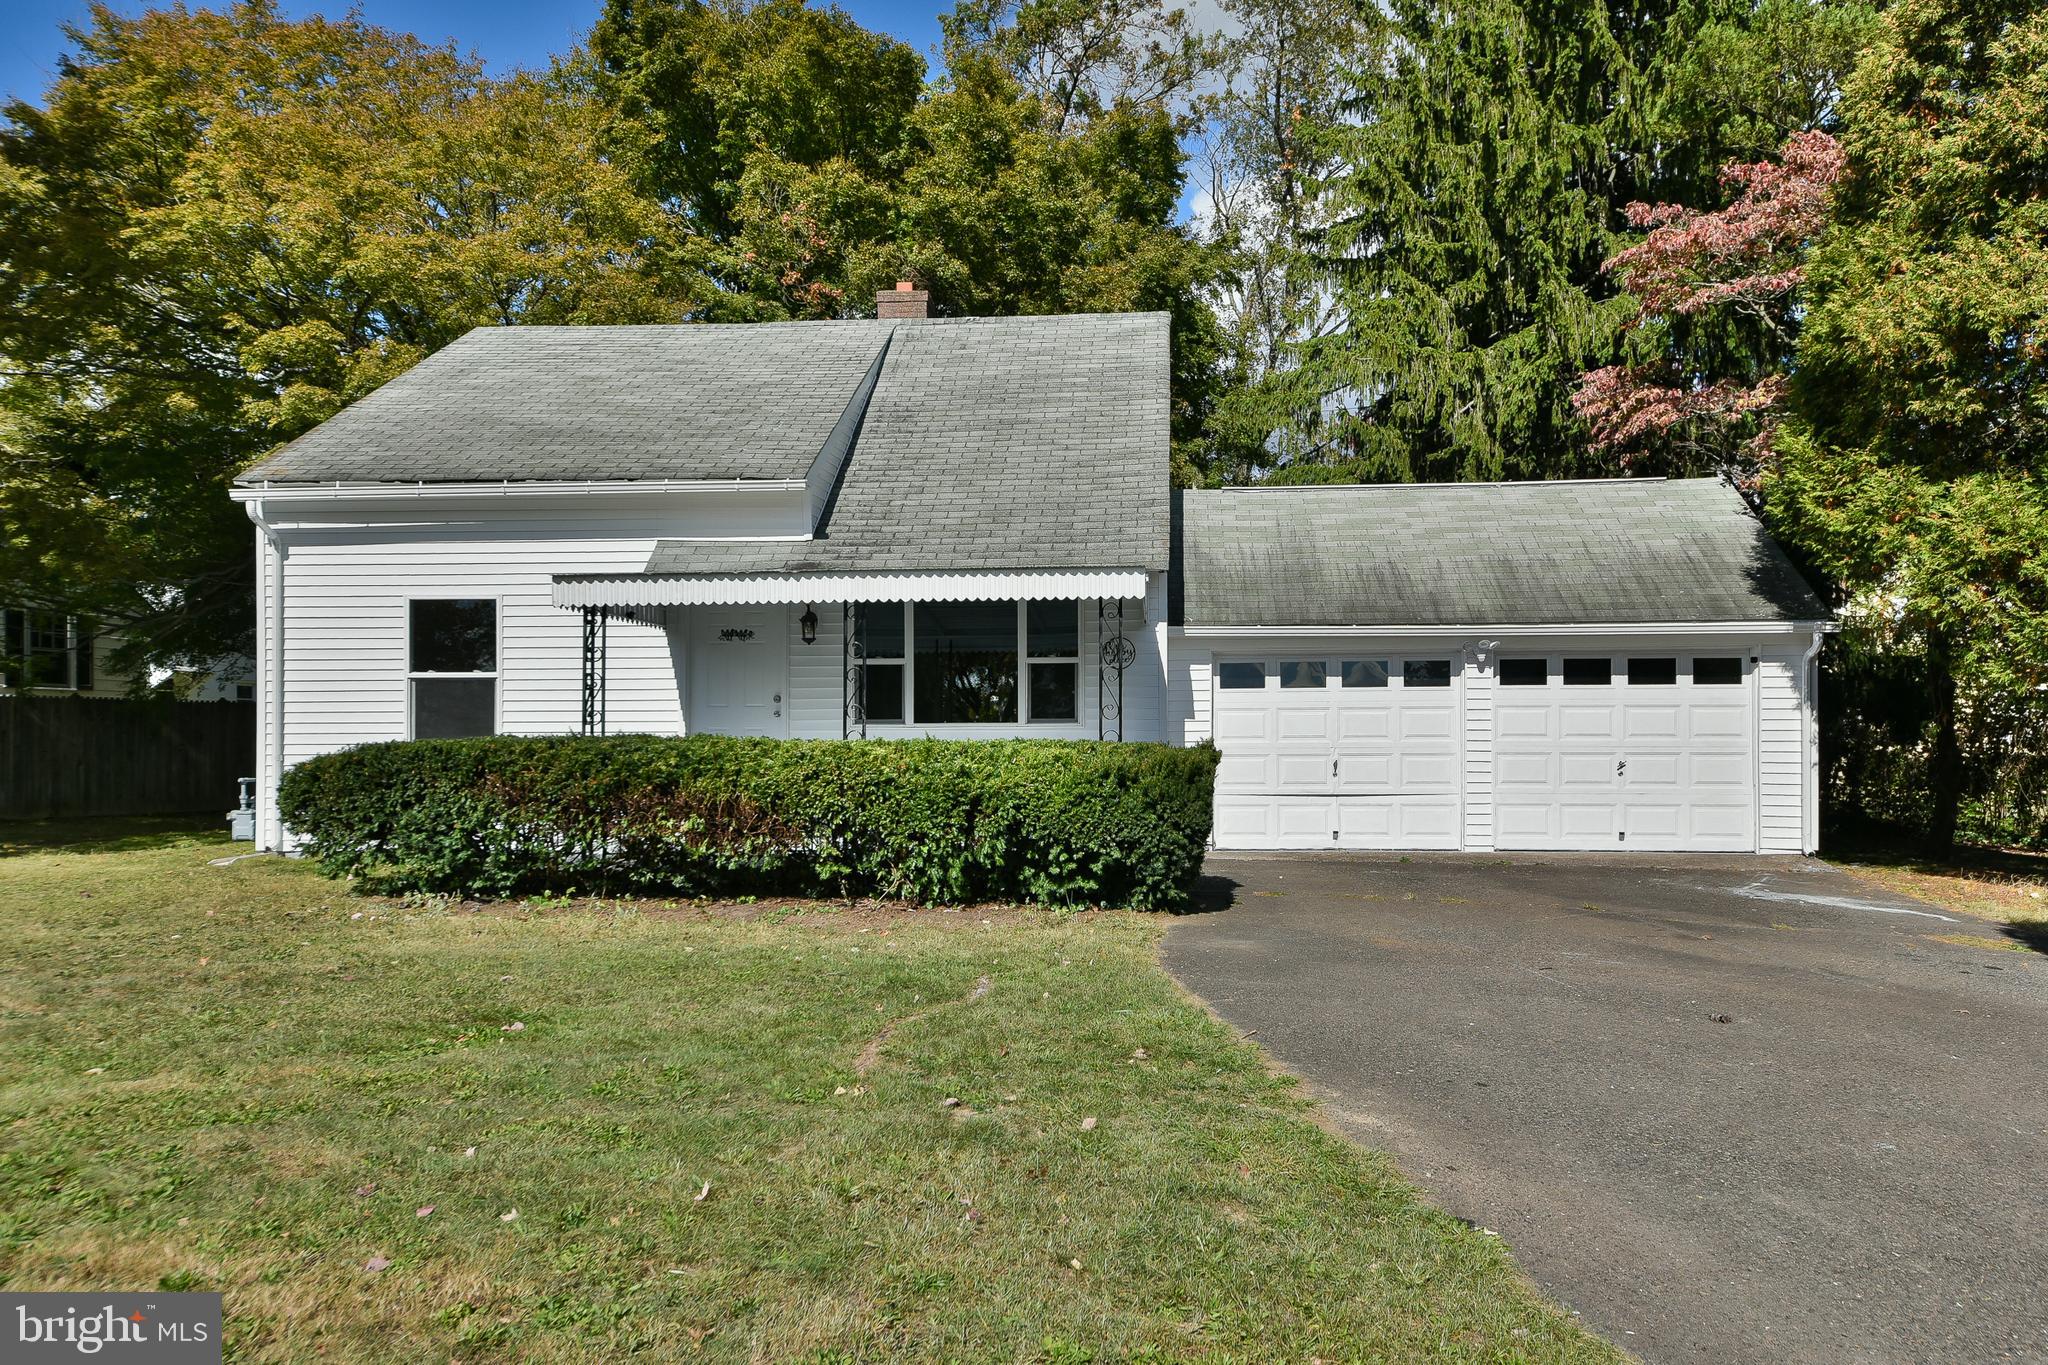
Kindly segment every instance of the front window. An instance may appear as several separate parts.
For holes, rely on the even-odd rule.
[[[869,722],[929,725],[1076,722],[1080,714],[1081,617],[1078,599],[1040,601],[876,603],[856,607],[856,635],[865,664],[865,716]]]
[[[917,604],[914,611],[914,715],[919,724],[1012,723],[1018,719],[1018,617],[1016,603],[943,602]]]
[[[410,602],[408,629],[408,666],[411,695],[411,731],[413,738],[457,738],[488,735],[496,731],[498,666],[497,653],[497,602],[489,599],[423,599]]]
[[[1032,721],[1075,721],[1078,717],[1080,633],[1078,601],[1032,601],[1025,604],[1027,656],[1029,660],[1028,719]]]

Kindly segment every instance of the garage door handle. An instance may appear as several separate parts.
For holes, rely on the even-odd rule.
[[[1617,775],[1624,773],[1627,765],[1627,761],[1624,759],[1618,761],[1616,771]]]
[[[1332,775],[1337,776],[1339,769],[1339,763],[1337,759],[1333,757],[1332,764]]]

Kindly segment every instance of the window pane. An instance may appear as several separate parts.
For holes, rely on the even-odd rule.
[[[872,722],[900,722],[905,719],[903,701],[903,664],[870,664],[866,669],[866,718]]]
[[[1499,667],[1499,683],[1505,686],[1542,686],[1548,683],[1548,661],[1544,658],[1502,658]]]
[[[1740,657],[1695,657],[1692,662],[1692,678],[1695,685],[1711,685],[1715,686],[1738,685],[1742,679],[1742,662]]]
[[[1017,666],[1017,605],[1013,601],[990,603],[917,603],[912,646],[916,652],[914,714],[917,724],[1014,723],[1018,715]]]
[[[1326,686],[1327,672],[1326,660],[1308,661],[1285,661],[1280,664],[1280,684],[1282,688],[1322,688]]]
[[[1611,683],[1611,658],[1565,658],[1563,668],[1563,683],[1568,686],[1605,686]]]
[[[454,738],[491,735],[495,727],[495,679],[417,679],[413,681],[413,737],[421,739]]]
[[[1386,660],[1348,660],[1341,663],[1342,686],[1346,688],[1382,688],[1388,686],[1388,668]]]
[[[1219,665],[1219,687],[1228,690],[1252,690],[1264,688],[1265,683],[1265,666],[1263,662],[1227,662]]]
[[[1676,683],[1677,671],[1677,660],[1672,657],[1658,657],[1644,658],[1630,657],[1627,666],[1627,680],[1632,685],[1671,685]]]
[[[858,609],[859,624],[857,638],[867,658],[898,659],[904,657],[905,604],[901,602],[868,603]]]
[[[1031,657],[1077,657],[1079,652],[1079,603],[1075,601],[1034,601],[1027,604],[1027,649]]]
[[[479,599],[417,600],[411,603],[411,638],[410,669],[414,672],[467,673],[495,671],[495,601]]]
[[[1077,719],[1077,683],[1078,665],[1073,663],[1035,663],[1030,666],[1030,713],[1033,721],[1073,721]]]
[[[1404,687],[1449,687],[1451,675],[1451,665],[1449,660],[1406,660],[1403,665]]]

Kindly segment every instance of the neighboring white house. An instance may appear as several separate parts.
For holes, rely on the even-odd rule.
[[[78,616],[30,607],[0,607],[0,696],[22,693],[43,696],[121,697],[129,693],[130,674],[111,666],[110,655],[119,642],[115,633],[94,626]]]
[[[1173,492],[1168,475],[1168,320],[1165,314],[926,320],[921,293],[884,293],[877,321],[707,326],[478,329],[248,471],[235,490],[258,527],[259,844],[285,846],[273,799],[277,773],[304,758],[358,742],[429,736],[596,731],[790,736],[1032,736],[1218,743],[1217,845],[1242,848],[1812,849],[1818,832],[1813,657],[1828,615],[1731,488],[1711,480]]]

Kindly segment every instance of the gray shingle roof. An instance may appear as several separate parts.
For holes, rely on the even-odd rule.
[[[854,321],[798,324],[478,328],[249,469],[239,483],[420,482],[602,480],[799,479],[808,471],[883,345],[892,324]]]
[[[1830,615],[1734,490],[1716,479],[1358,487],[1281,487],[1196,491],[1182,495],[1174,556],[1181,619],[1188,625],[1466,625],[1819,621]]]
[[[900,325],[841,480],[814,539],[807,542],[661,542],[647,571],[668,574],[1167,567],[1169,510],[1168,315],[1136,314],[954,320]]]
[[[1169,513],[1168,315],[1158,313],[739,325],[484,328],[470,333],[249,470],[238,482],[314,483],[802,478],[848,416],[859,419],[850,457],[814,542],[663,542],[648,570],[669,573],[1167,566]],[[886,341],[889,350],[863,414],[853,400]]]

